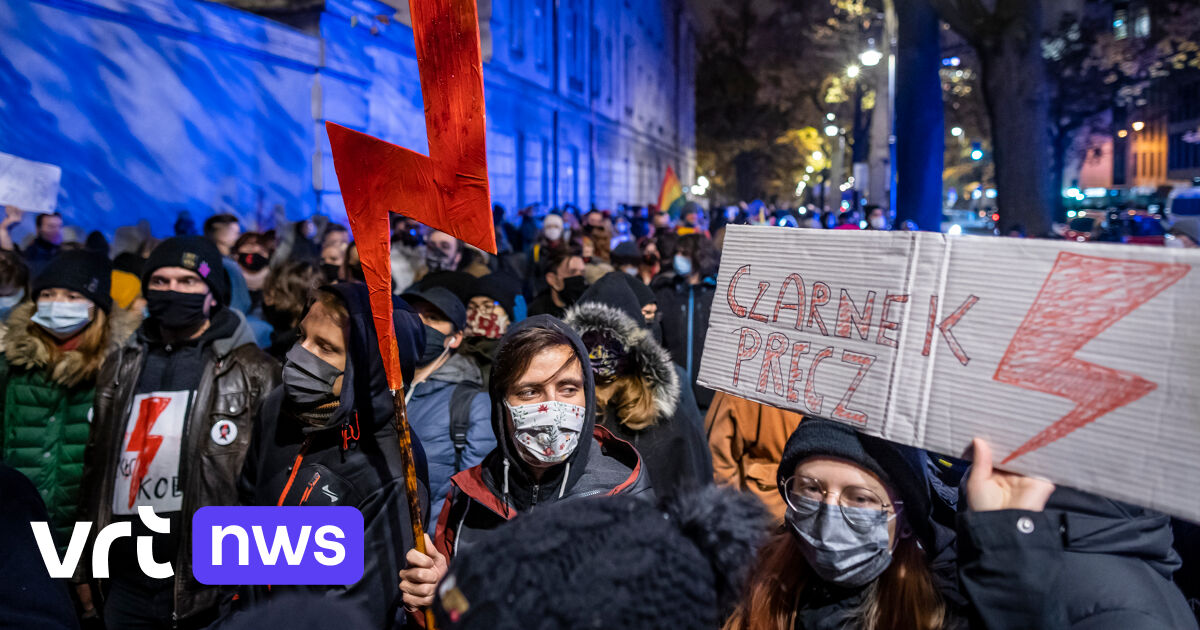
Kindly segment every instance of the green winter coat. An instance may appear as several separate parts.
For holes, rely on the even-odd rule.
[[[33,482],[45,502],[60,551],[66,546],[76,521],[85,447],[89,436],[96,377],[103,359],[114,345],[113,336],[126,337],[136,324],[129,315],[114,309],[115,317],[110,320],[110,334],[90,348],[81,347],[62,353],[55,364],[50,365],[50,354],[46,342],[30,332],[36,305],[28,302],[12,310],[4,340],[4,353],[0,359],[0,460],[17,469]]]

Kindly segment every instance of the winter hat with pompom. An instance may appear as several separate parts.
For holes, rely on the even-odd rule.
[[[633,496],[602,497],[547,506],[494,530],[455,558],[447,575],[439,585],[435,610],[442,628],[536,630],[579,628],[609,629],[716,628],[735,605],[748,570],[767,529],[767,513],[757,498],[723,487],[711,486],[691,492],[685,492],[659,506]]]

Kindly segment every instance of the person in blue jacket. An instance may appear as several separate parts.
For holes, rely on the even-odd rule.
[[[491,426],[491,405],[489,396],[484,390],[481,370],[473,360],[458,351],[463,340],[467,319],[465,305],[452,293],[441,286],[418,292],[405,293],[402,297],[418,311],[425,331],[425,344],[408,391],[408,415],[413,430],[425,450],[428,463],[431,501],[429,524],[437,523],[453,474],[476,466],[497,445]]]

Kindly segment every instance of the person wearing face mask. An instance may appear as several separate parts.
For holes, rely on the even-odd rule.
[[[480,369],[484,390],[488,387],[491,367],[498,342],[511,325],[524,315],[525,306],[520,280],[505,273],[497,272],[476,280],[466,293],[467,315],[463,343],[458,351],[469,357]]]
[[[33,301],[27,301],[13,310],[4,339],[5,351],[0,357],[0,458],[34,481],[49,511],[52,530],[60,550],[64,549],[74,526],[83,470],[82,457],[90,429],[90,415],[98,374],[104,357],[137,326],[137,318],[113,312],[109,281],[111,267],[105,257],[82,251],[66,251],[50,260],[32,284]]]
[[[867,229],[872,230],[888,230],[887,212],[882,207],[876,206],[869,206],[867,212]]]
[[[228,307],[230,286],[221,255],[213,243],[202,237],[175,237],[158,244],[145,262],[142,279],[149,317],[106,361],[98,378],[91,435],[85,454],[82,516],[97,525],[93,533],[114,522],[131,522],[133,536],[151,537],[155,559],[172,561],[175,577],[160,579],[146,576],[138,565],[134,538],[119,538],[113,545],[104,617],[112,627],[162,627],[203,625],[215,616],[219,589],[198,583],[192,575],[188,526],[196,509],[210,505],[232,505],[236,500],[236,478],[248,445],[253,413],[262,397],[279,383],[280,365],[258,348],[244,315]],[[137,516],[138,506],[152,507],[159,517],[171,519],[169,534],[152,533]],[[90,552],[84,552],[79,572],[90,576]]]
[[[409,418],[415,436],[421,441],[428,462],[431,503],[428,522],[436,523],[453,475],[477,464],[497,445],[490,426],[490,401],[483,390],[481,370],[469,357],[459,351],[467,324],[466,310],[461,301],[446,288],[435,287],[418,293],[406,293],[401,296],[418,310],[425,334],[425,347],[415,367],[412,385],[407,389]]]
[[[29,295],[29,270],[18,253],[0,250],[0,354],[5,350],[4,340],[7,327],[7,321],[13,309],[27,299]]]
[[[564,225],[564,221],[561,215],[552,213],[546,215],[543,220],[541,229],[536,240],[529,249],[529,263],[531,267],[539,264],[545,259],[556,251],[562,250],[567,247],[567,235]]]
[[[479,465],[454,475],[428,555],[410,549],[407,558],[409,568],[400,573],[400,588],[406,604],[414,610],[432,603],[436,586],[456,554],[480,543],[482,533],[547,504],[600,496],[623,495],[651,498],[653,494],[635,448],[596,424],[595,390],[588,353],[580,338],[560,320],[547,316],[533,316],[512,326],[499,344],[490,380],[491,427],[498,444]]]
[[[672,362],[670,355],[652,335],[633,286],[641,284],[634,278],[619,271],[603,277],[585,292],[578,304],[569,309],[564,321],[578,333],[588,350],[595,381],[599,423],[618,437],[631,443],[641,454],[656,493],[661,497],[674,496],[683,489],[711,484],[713,476],[712,465],[704,434],[703,421],[690,388],[681,387],[682,370]]]
[[[245,610],[297,597],[326,600],[332,608],[349,610],[375,628],[401,628],[407,623],[396,586],[396,575],[404,566],[404,553],[414,545],[404,474],[394,422],[393,393],[388,389],[367,287],[360,283],[340,283],[319,289],[300,323],[301,337],[286,355],[281,386],[269,393],[262,402],[252,431],[247,432],[249,447],[237,486],[237,497],[244,506],[353,506],[363,514],[364,575],[355,583],[343,586],[256,586],[240,588],[221,622],[237,628]],[[393,297],[393,319],[399,362],[406,379],[412,375],[425,343],[424,327],[415,309],[398,297]],[[425,459],[420,439],[413,439],[422,514],[427,513],[428,500]]]
[[[713,396],[713,391],[696,383],[704,346],[712,303],[716,288],[715,277],[719,262],[719,252],[704,235],[690,234],[680,238],[672,258],[674,274],[672,278],[659,277],[654,284],[663,336],[663,343],[676,363],[685,369],[687,383],[691,383],[701,412],[706,413]]]
[[[451,235],[438,231],[433,231],[426,240],[424,260],[425,270],[424,275],[429,275],[441,272],[457,271],[462,258],[462,243]]]
[[[557,252],[545,261],[544,279],[548,288],[530,302],[528,310],[530,315],[546,314],[556,317],[562,317],[568,307],[574,304],[587,288],[587,283],[583,276],[585,268],[584,260],[578,252],[565,250]]]

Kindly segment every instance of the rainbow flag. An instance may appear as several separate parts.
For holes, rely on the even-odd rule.
[[[672,220],[677,220],[686,202],[681,183],[672,167],[668,166],[660,191],[658,201],[658,208],[660,212],[667,212]]]

